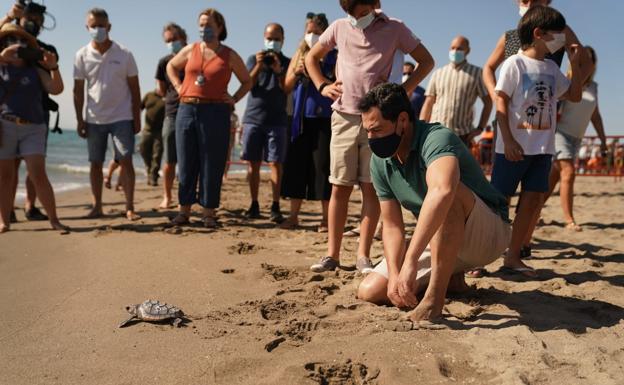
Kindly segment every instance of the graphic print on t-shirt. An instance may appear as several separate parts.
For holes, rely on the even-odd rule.
[[[555,111],[552,107],[551,101],[554,96],[555,82],[554,76],[545,74],[525,73],[522,76],[522,83],[525,102],[523,105],[523,111],[520,112],[521,116],[517,126],[518,129],[537,130],[547,130],[551,129]]]

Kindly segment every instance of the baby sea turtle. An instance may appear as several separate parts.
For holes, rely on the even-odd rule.
[[[165,320],[173,319],[173,325],[179,327],[183,320],[184,314],[180,309],[172,305],[155,300],[147,300],[140,304],[129,305],[124,308],[132,316],[118,325],[120,328],[124,326],[129,322],[135,319],[142,321],[155,322],[159,322]]]

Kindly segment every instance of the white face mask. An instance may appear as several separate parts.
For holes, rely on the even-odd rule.
[[[358,19],[350,15],[347,15],[348,18],[353,27],[363,30],[369,26],[373,21],[375,17],[375,13],[376,12],[372,11],[367,15]]]
[[[529,9],[529,7],[527,6],[521,6],[523,5],[519,6],[519,14],[522,18],[524,16]]]
[[[402,83],[404,83],[409,79],[409,75],[405,74],[406,75],[402,75]]]
[[[551,54],[553,54],[558,51],[563,47],[565,46],[566,41],[566,37],[565,33],[552,33],[553,39],[554,40],[549,41],[545,41],[546,46]]]
[[[304,40],[310,49],[311,48],[319,41],[320,36],[317,34],[310,32],[312,33],[309,33],[305,34],[304,39]]]

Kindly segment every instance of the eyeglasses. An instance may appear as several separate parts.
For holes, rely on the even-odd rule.
[[[326,18],[326,15],[324,13],[320,13],[316,14],[312,12],[308,12],[306,15],[306,19],[311,19],[315,17]]]

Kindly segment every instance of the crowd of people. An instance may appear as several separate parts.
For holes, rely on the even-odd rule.
[[[270,220],[284,230],[298,228],[302,200],[320,201],[322,217],[317,230],[328,234],[327,251],[310,269],[316,273],[338,269],[350,198],[356,185],[362,196],[356,266],[365,276],[357,296],[367,301],[414,308],[413,319],[430,321],[440,316],[447,291],[465,289],[465,276],[478,278],[486,273],[484,266],[504,255],[503,273],[531,278],[538,275],[525,261],[531,254],[531,239],[543,205],[559,180],[566,227],[580,232],[572,211],[574,168],[588,124],[592,122],[599,136],[601,153],[607,154],[607,142],[597,102],[597,85],[593,80],[597,59],[594,49],[583,47],[561,13],[550,6],[550,0],[517,0],[521,17],[518,27],[504,32],[483,68],[469,62],[470,40],[460,34],[449,43],[449,63],[438,68],[424,43],[402,22],[383,13],[380,0],[338,0],[347,17],[330,22],[322,12],[305,14],[304,33],[291,59],[282,50],[286,32],[278,22],[269,22],[264,30],[264,46],[246,60],[224,43],[228,35],[225,17],[215,9],[205,9],[197,17],[198,41],[190,42],[185,30],[175,23],[164,25],[162,37],[170,52],[157,63],[156,88],[141,98],[137,66],[131,51],[110,38],[111,24],[106,10],[97,7],[87,11],[86,28],[92,39],[75,54],[73,91],[78,134],[86,140],[89,157],[92,207],[86,218],[102,217],[102,187],[111,188],[114,170],[119,167],[118,184],[126,196],[126,217],[133,222],[141,217],[134,209],[135,171],[132,158],[136,135],[141,133],[140,151],[146,166],[148,184],[156,186],[162,173],[163,196],[160,209],[174,208],[173,186],[178,170],[177,214],[170,222],[178,227],[190,224],[193,205],[202,206],[201,225],[212,229],[219,226],[217,212],[238,119],[233,112],[235,104],[247,95],[247,105],[242,119],[241,158],[247,163],[250,203],[244,214],[250,220],[261,218],[263,205],[259,202],[260,170],[264,161],[269,167],[271,191]],[[46,8],[33,2],[14,5],[0,24],[1,117],[0,170],[0,233],[10,230],[20,160],[26,161],[30,186],[25,210],[34,219],[48,219],[54,229],[68,229],[58,220],[52,188],[45,172],[45,146],[48,129],[48,94],[56,95],[63,90],[55,48],[37,40]],[[381,227],[385,259],[375,267],[369,256],[377,228]],[[419,218],[410,240],[406,240],[402,207]],[[509,219],[509,203],[521,184],[520,197],[513,223]],[[110,137],[113,155],[106,178],[102,171]],[[485,177],[482,159],[493,159],[491,182]],[[232,95],[227,90],[233,74],[241,84]],[[559,70],[566,52],[570,62],[567,76]],[[474,106],[478,98],[483,106],[475,126]],[[288,216],[282,215],[281,198],[289,200]],[[35,208],[35,198],[39,198],[47,215]],[[496,113],[494,129],[488,124],[493,107]],[[431,72],[431,79],[426,89],[418,86]],[[612,143],[614,168],[618,147]],[[483,144],[475,154],[475,137]],[[145,109],[145,125],[141,125],[141,109]],[[415,298],[419,291],[425,292],[421,302]],[[590,167],[582,155],[577,160]]]

